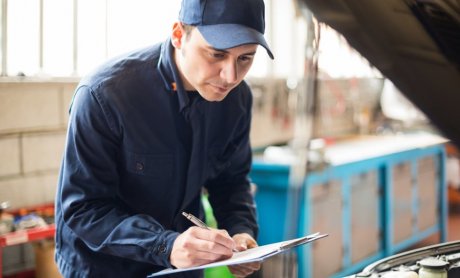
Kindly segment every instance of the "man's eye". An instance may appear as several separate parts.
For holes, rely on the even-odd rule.
[[[242,61],[249,61],[253,59],[253,56],[241,56],[240,59]]]

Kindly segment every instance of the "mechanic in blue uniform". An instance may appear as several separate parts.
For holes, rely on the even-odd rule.
[[[249,86],[243,80],[251,66],[258,47],[262,46],[273,60],[272,54],[264,38],[264,0],[183,0],[178,22],[174,23],[170,38],[164,42],[111,60],[90,75],[82,79],[76,90],[71,104],[67,140],[60,173],[56,201],[56,261],[61,273],[66,277],[142,277],[165,268],[195,266],[231,257],[233,249],[243,250],[257,246],[256,240],[258,229],[255,206],[248,176],[251,165],[250,134],[252,98]],[[207,191],[219,228],[209,230],[196,227],[180,213],[185,211],[204,219],[201,197],[204,187]],[[244,277],[261,266],[249,264],[231,267],[231,271],[238,277]],[[202,271],[180,273],[173,277],[201,277]]]

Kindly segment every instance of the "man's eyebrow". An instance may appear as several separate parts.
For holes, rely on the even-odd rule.
[[[207,46],[208,49],[219,52],[228,53],[229,53],[229,51],[225,49],[221,49],[215,48],[211,46]],[[243,56],[248,55],[251,56],[255,56],[256,52],[257,51],[251,51],[253,52],[244,53],[239,56]]]
[[[242,54],[243,55],[255,56],[256,52],[257,51],[253,51],[251,52],[250,52]]]

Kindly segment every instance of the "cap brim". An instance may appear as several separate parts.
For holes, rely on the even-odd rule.
[[[216,25],[206,25],[196,26],[202,35],[209,44],[215,48],[220,49],[228,49],[247,44],[259,44],[265,48],[270,58],[275,59],[263,35],[259,32],[254,29],[242,25],[236,24],[218,24]]]

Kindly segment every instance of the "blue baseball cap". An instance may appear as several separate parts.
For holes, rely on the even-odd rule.
[[[184,24],[196,26],[207,42],[215,48],[220,49],[226,49],[248,44],[258,44],[264,47],[271,59],[275,59],[264,37],[265,25],[265,6],[263,0],[182,0],[182,3],[179,15],[179,20]]]

